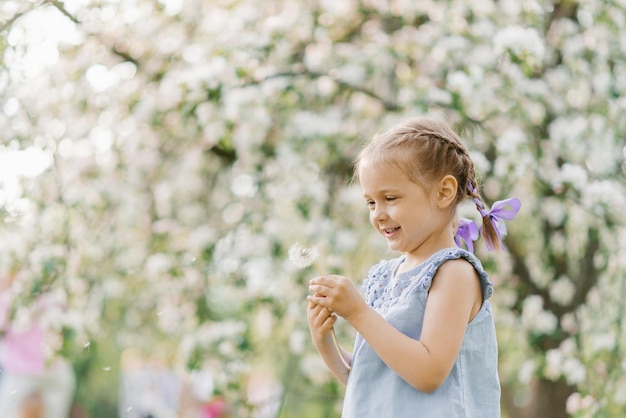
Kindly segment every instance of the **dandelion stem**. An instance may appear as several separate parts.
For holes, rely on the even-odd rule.
[[[348,364],[343,355],[343,353],[338,341],[334,327],[332,329],[331,327],[331,332],[336,351],[339,356],[341,361],[343,364],[347,369],[347,370],[351,370],[351,366]]]
[[[321,276],[325,275],[324,274],[321,269],[319,265],[317,264],[319,263],[313,262],[312,263],[312,264],[319,274]]]

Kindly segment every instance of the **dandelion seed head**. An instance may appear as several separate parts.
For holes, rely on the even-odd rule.
[[[309,248],[303,247],[298,243],[296,243],[290,248],[289,253],[289,258],[292,263],[297,267],[302,269],[307,267],[314,263],[316,259],[319,255],[318,251],[313,247]]]

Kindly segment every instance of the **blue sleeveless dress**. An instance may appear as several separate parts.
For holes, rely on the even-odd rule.
[[[483,293],[483,306],[469,324],[458,356],[448,377],[438,389],[431,393],[425,393],[413,388],[388,367],[383,362],[364,339],[357,333],[353,353],[353,362],[346,389],[342,418],[493,418],[500,417],[500,386],[497,368],[498,354],[495,327],[488,299],[493,294],[493,287],[479,260],[471,253],[459,248],[449,248],[437,252],[422,264],[411,270],[395,276],[395,272],[405,257],[382,261],[371,268],[362,288],[367,303],[396,328],[411,338],[420,339],[428,292],[437,269],[446,261],[461,258],[471,263],[478,273]]]

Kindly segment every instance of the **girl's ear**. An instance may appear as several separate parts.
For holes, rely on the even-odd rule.
[[[455,202],[456,198],[458,183],[455,177],[451,175],[446,175],[439,181],[437,189],[436,201],[439,208],[444,209],[449,207]]]

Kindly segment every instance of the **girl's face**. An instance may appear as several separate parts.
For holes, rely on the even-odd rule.
[[[377,231],[386,238],[390,249],[403,252],[407,255],[407,260],[412,259],[417,262],[423,261],[439,249],[456,246],[453,238],[451,217],[449,209],[439,207],[437,197],[439,192],[437,187],[426,187],[409,179],[403,171],[391,164],[379,164],[373,165],[367,162],[360,167],[359,177],[364,196],[370,211],[370,222]]]

